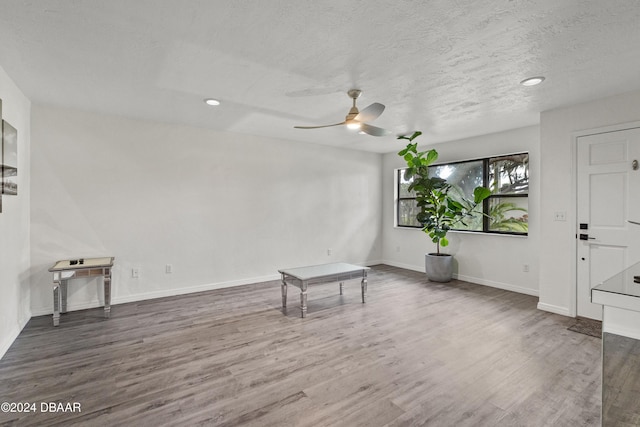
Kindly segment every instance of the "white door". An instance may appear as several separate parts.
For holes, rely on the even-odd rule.
[[[577,316],[601,320],[602,306],[590,302],[590,292],[591,288],[636,262],[640,262],[640,225],[631,224],[628,220],[640,222],[640,169],[634,161],[640,162],[640,128],[581,137],[577,138],[577,258]]]

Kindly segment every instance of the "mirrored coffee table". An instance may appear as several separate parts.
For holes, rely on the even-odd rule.
[[[307,311],[307,290],[309,285],[314,284],[333,282],[340,282],[339,289],[341,296],[343,293],[343,282],[349,280],[360,279],[361,283],[362,304],[366,302],[367,278],[367,273],[371,268],[344,263],[331,263],[326,264],[278,270],[281,275],[282,281],[281,287],[282,295],[282,307],[286,310],[287,296],[287,285],[292,285],[300,288],[301,314],[302,318],[306,317]]]

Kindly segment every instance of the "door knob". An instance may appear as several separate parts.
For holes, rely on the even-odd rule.
[[[591,237],[587,234],[580,234],[579,237],[580,240],[593,240],[597,239],[595,237]]]

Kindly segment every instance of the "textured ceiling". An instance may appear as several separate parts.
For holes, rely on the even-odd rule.
[[[439,142],[539,123],[539,112],[640,88],[640,0],[439,0],[433,1],[383,0],[178,1],[164,0],[0,0],[0,64],[33,102],[146,119],[187,124],[214,129],[380,152],[391,152],[404,145],[394,135],[422,129],[422,142]],[[357,104],[361,109],[374,101],[387,105],[384,114],[371,124],[391,130],[393,135],[379,138],[355,133],[343,127],[309,130],[292,129],[294,125],[317,125],[341,122],[352,104],[345,92],[352,87],[364,90]],[[523,78],[543,74],[547,80],[540,86],[527,88],[518,84]],[[206,97],[220,98],[222,105],[214,109],[201,102]]]

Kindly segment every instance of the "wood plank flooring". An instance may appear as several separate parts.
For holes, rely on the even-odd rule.
[[[605,350],[605,362],[603,368],[604,381],[603,406],[603,426],[640,426],[640,341],[638,340],[605,332],[604,336]]]
[[[601,405],[601,340],[566,330],[572,319],[537,310],[535,297],[457,281],[446,284],[428,282],[423,274],[382,265],[370,271],[367,304],[361,304],[359,281],[345,282],[345,294],[340,297],[337,283],[312,286],[308,294],[308,318],[300,318],[298,291],[291,286],[287,314],[282,313],[279,281],[113,306],[111,320],[102,319],[102,308],[64,314],[58,328],[52,327],[50,315],[32,319],[0,362],[0,402],[36,402],[37,413],[0,413],[1,425],[32,426],[64,425],[109,426],[425,426],[599,426]],[[40,412],[40,402],[81,403],[81,412]]]

